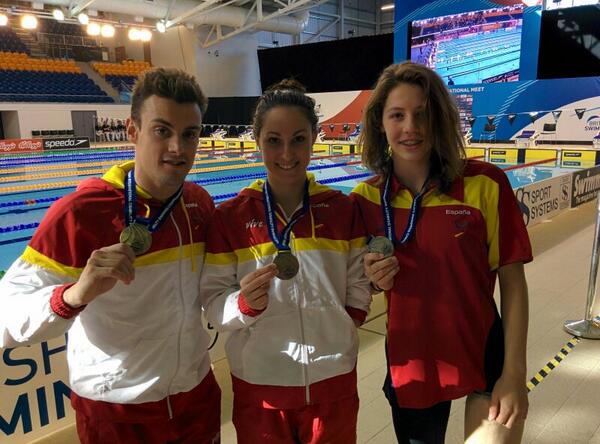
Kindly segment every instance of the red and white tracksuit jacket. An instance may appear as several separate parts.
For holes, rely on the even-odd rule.
[[[339,400],[356,394],[356,365],[358,346],[358,337],[352,317],[364,321],[371,302],[369,283],[364,274],[363,263],[366,241],[357,211],[348,197],[314,181],[313,175],[309,174],[310,209],[293,227],[290,246],[300,265],[298,274],[290,280],[273,279],[270,284],[268,307],[260,313],[249,308],[240,294],[239,281],[247,274],[272,262],[277,250],[268,233],[262,190],[264,181],[258,180],[215,210],[207,235],[207,251],[201,283],[201,295],[208,320],[217,330],[230,332],[225,348],[232,374],[235,399],[269,408],[286,409]],[[278,231],[282,232],[285,214],[277,209]]]
[[[129,285],[118,282],[113,289],[100,296],[83,309],[73,309],[64,303],[62,294],[69,284],[77,280],[93,250],[119,242],[119,235],[124,227],[124,178],[133,161],[111,168],[103,177],[84,180],[75,191],[52,205],[23,253],[10,268],[0,283],[0,347],[15,347],[54,338],[69,331],[67,355],[73,404],[76,410],[93,411],[95,415],[126,420],[129,414],[142,420],[173,414],[170,397],[178,395],[175,405],[181,405],[186,393],[198,386],[210,372],[210,361],[207,351],[209,336],[201,326],[202,313],[198,290],[204,254],[206,227],[215,205],[204,189],[192,183],[185,183],[182,197],[160,229],[152,235],[152,249],[135,259],[135,280]],[[142,215],[159,209],[161,204],[138,187],[138,208]]]

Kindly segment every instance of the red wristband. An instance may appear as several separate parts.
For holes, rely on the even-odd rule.
[[[255,317],[261,314],[266,309],[258,310],[254,309],[249,306],[246,301],[244,296],[240,291],[238,298],[238,307],[242,313],[243,314],[251,317]]]
[[[74,317],[84,309],[86,305],[81,306],[76,308],[72,307],[65,302],[63,296],[65,291],[74,285],[74,283],[64,285],[60,286],[54,289],[50,301],[50,306],[53,312],[59,316],[65,319],[70,319]]]

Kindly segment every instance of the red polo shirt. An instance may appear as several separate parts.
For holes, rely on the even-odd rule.
[[[405,243],[394,250],[400,266],[392,291],[386,292],[388,303],[387,351],[392,381],[400,407],[426,408],[442,401],[459,398],[477,390],[485,390],[484,355],[487,336],[495,316],[493,295],[497,269],[511,263],[532,261],[532,252],[526,228],[508,179],[502,170],[488,163],[468,160],[462,177],[455,180],[447,193],[442,193],[434,186],[424,195],[418,215],[415,234]],[[359,206],[368,234],[385,235],[381,208],[379,176],[357,185],[351,195]],[[406,226],[414,195],[394,178],[392,182],[391,201],[394,213],[396,238],[400,239]]]

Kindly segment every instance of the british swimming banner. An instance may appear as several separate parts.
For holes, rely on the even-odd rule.
[[[74,415],[70,403],[70,389],[68,385],[68,371],[66,361],[66,351],[67,335],[55,339],[24,347],[1,349],[2,357],[0,361],[0,430],[0,443],[23,444],[50,434],[74,423]]]

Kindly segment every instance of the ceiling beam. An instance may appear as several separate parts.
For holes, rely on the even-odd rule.
[[[256,27],[257,24],[263,22],[282,16],[304,11],[308,9],[313,8],[329,1],[330,0],[288,0],[288,5],[266,15],[262,9],[262,0],[255,0],[257,12],[257,20],[245,24],[244,26],[236,28],[232,31],[215,38],[211,40],[210,37],[214,36],[215,32],[211,32],[204,41],[203,48],[206,48],[214,45],[222,41],[240,34],[244,32],[249,31]]]
[[[84,10],[90,6],[96,1],[94,0],[88,0],[76,5],[75,5],[71,8],[70,8],[69,12],[72,17],[77,15]]]
[[[315,39],[317,39],[325,32],[330,28],[335,25],[339,22],[340,18],[338,17],[333,20],[317,31],[317,33],[313,35],[302,43],[309,43]]]

